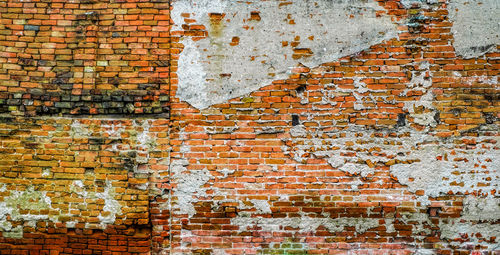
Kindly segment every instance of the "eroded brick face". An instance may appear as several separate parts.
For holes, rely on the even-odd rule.
[[[169,37],[169,3],[160,1],[150,2],[136,1],[125,2],[117,1],[82,1],[63,2],[53,1],[2,1],[2,63],[1,112],[9,112],[16,115],[27,115],[66,114],[70,115],[91,114],[151,114],[168,113],[168,81]]]
[[[276,1],[183,0],[161,1],[0,1],[0,240],[0,254],[498,254],[500,209],[499,86],[498,2],[490,0],[479,3],[460,0]]]

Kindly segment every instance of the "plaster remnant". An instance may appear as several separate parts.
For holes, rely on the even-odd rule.
[[[484,198],[480,197],[468,196],[463,200],[464,208],[461,219],[472,220],[493,222],[500,219],[500,197],[488,197]]]
[[[303,215],[302,217],[286,218],[272,218],[252,217],[248,214],[240,213],[239,216],[231,219],[231,224],[241,227],[239,231],[245,231],[251,229],[256,226],[262,228],[262,231],[279,231],[286,227],[297,228],[299,232],[310,232],[315,231],[318,227],[322,226],[326,228],[331,232],[338,232],[343,231],[345,227],[355,227],[356,232],[363,233],[372,228],[379,226],[379,219],[363,218],[314,218]]]
[[[426,249],[419,249],[415,250],[415,251],[414,255],[433,255],[437,254],[434,250]]]
[[[96,197],[104,200],[104,206],[102,211],[108,213],[107,215],[103,215],[101,211],[98,217],[103,228],[106,224],[113,224],[116,219],[116,215],[121,213],[121,206],[119,202],[115,198],[116,194],[112,185],[110,181],[106,181],[106,186],[104,191],[95,193]]]
[[[46,191],[36,191],[32,185],[27,190],[21,191],[11,191],[9,196],[5,197],[1,203],[0,201],[0,230],[4,237],[13,238],[23,238],[23,228],[22,224],[15,227],[13,227],[11,221],[15,222],[18,221],[33,224],[40,220],[50,219],[48,215],[38,214],[31,214],[36,211],[52,209],[50,197],[46,196]],[[5,184],[0,190],[5,191]],[[10,221],[8,218],[10,215]]]
[[[391,166],[390,171],[398,180],[402,184],[407,185],[410,191],[425,190],[425,196],[436,197],[440,195],[444,195],[452,191],[454,194],[475,191],[487,195],[493,192],[498,194],[500,185],[497,181],[499,177],[498,167],[500,164],[500,150],[487,142],[478,144],[475,149],[468,149],[454,148],[453,143],[443,143],[439,145],[425,143],[412,145],[413,149],[411,153],[400,159],[411,159],[412,163],[408,164],[395,164]],[[500,138],[492,138],[495,144],[499,142]]]
[[[434,95],[431,88],[432,86],[432,78],[433,76],[430,70],[430,64],[426,61],[416,64],[416,71],[412,71],[412,77],[411,81],[407,84],[407,88],[400,93],[400,96],[409,96],[409,93],[412,93],[416,91],[421,91],[422,95],[417,100],[409,101],[405,102],[403,109],[409,112],[409,116],[413,118],[413,122],[423,126],[429,126],[433,127],[437,125],[437,123],[434,117],[436,113],[436,110],[433,104],[434,99]],[[419,108],[423,108],[423,110],[416,111]]]
[[[467,247],[469,244],[474,246],[479,245],[487,246],[489,250],[496,250],[500,249],[500,245],[497,243],[487,243],[493,238],[498,238],[500,235],[500,225],[497,223],[500,218],[500,198],[496,197],[487,197],[485,198],[468,196],[464,200],[464,208],[461,217],[456,219],[441,220],[439,224],[442,239],[448,239],[452,244]],[[457,242],[454,240],[460,240],[464,239],[464,234],[468,234],[465,242]]]
[[[451,31],[454,36],[454,45],[457,54],[467,59],[472,58],[476,58],[496,49],[500,42],[500,2],[497,0],[484,0],[480,1],[460,0],[451,0],[448,6],[448,10],[450,14],[450,20],[453,24]]]
[[[138,133],[136,138],[137,140],[138,145],[138,149],[143,150],[151,150],[156,147],[156,143],[155,138],[151,136],[150,129],[151,126],[150,121],[145,120],[141,123],[137,121],[134,122],[134,126],[138,126],[138,127],[142,128],[142,131]]]
[[[250,200],[259,213],[272,213],[271,208],[267,200],[261,200],[253,199],[251,200]]]
[[[219,170],[216,171],[222,174],[224,176],[221,178],[227,178],[229,175],[234,173],[235,171],[234,169],[230,170],[226,168]]]
[[[86,138],[90,137],[92,133],[91,131],[87,125],[83,124],[78,120],[74,120],[71,125],[71,131],[72,137],[77,138]]]
[[[374,169],[368,166],[363,164],[347,163],[345,164],[339,168],[340,170],[348,173],[354,175],[354,174],[358,174],[362,176],[363,177],[368,177],[366,176],[371,175],[374,173]]]
[[[436,0],[401,0],[401,4],[402,4],[404,8],[429,8],[438,3],[440,1]]]
[[[116,124],[112,123],[103,123],[101,126],[102,128],[106,130],[103,134],[105,136],[112,139],[117,139],[121,138],[121,134],[126,131],[125,130],[124,126],[120,123]]]
[[[186,214],[190,217],[194,216],[196,213],[193,203],[197,201],[196,196],[206,196],[206,192],[207,188],[201,187],[209,181],[209,180],[214,178],[207,169],[191,171],[186,168],[188,165],[188,161],[183,159],[173,160],[171,168],[172,174],[172,178],[177,185],[174,189],[174,193],[177,198],[176,205],[173,207],[179,209],[179,214]]]
[[[320,0],[290,0],[291,4],[282,5],[280,0],[243,2],[226,0],[210,1],[177,0],[173,2],[172,17],[174,21],[174,30],[182,30],[182,26],[186,24],[181,14],[186,13],[199,24],[207,27],[208,37],[195,40],[189,37],[181,38],[184,48],[179,58],[177,74],[179,78],[178,97],[200,110],[215,104],[225,102],[229,99],[242,96],[267,85],[272,81],[288,77],[292,68],[301,64],[311,68],[366,49],[371,46],[395,37],[397,33],[397,26],[388,15],[379,15],[387,11],[375,1],[340,0],[336,1]],[[222,20],[214,21],[209,19],[209,13],[223,13],[227,15]],[[251,11],[259,10],[260,21],[251,20]],[[295,46],[283,46],[282,41],[293,42]],[[231,44],[234,37],[239,37],[239,45]],[[306,39],[314,35],[314,40]]]
[[[100,192],[90,191],[85,187],[82,181],[76,179],[71,187],[71,191],[83,198],[83,202],[76,205],[80,209],[86,209],[88,205],[88,201],[93,201],[96,199],[104,199],[104,206],[98,217],[100,221],[98,225],[102,228],[105,228],[107,224],[111,224],[115,223],[116,217],[117,215],[122,213],[121,206],[118,200],[116,200],[116,193],[111,181],[107,180],[104,189],[104,191]]]
[[[44,177],[49,177],[51,173],[50,169],[46,168],[48,169],[44,169],[42,172],[41,176]]]
[[[424,195],[416,197],[425,205],[430,203],[427,197],[435,197],[451,193],[456,194],[467,192],[475,192],[485,195],[498,195],[500,191],[500,185],[497,181],[500,177],[498,170],[500,163],[500,149],[496,146],[500,141],[498,137],[481,136],[477,137],[463,137],[445,140],[407,127],[398,130],[380,131],[369,130],[361,128],[352,127],[342,131],[328,131],[299,128],[291,133],[291,147],[288,151],[297,162],[306,162],[309,157],[323,158],[333,167],[351,174],[361,175],[363,177],[369,176],[375,169],[369,165],[383,165],[390,166],[390,171],[397,181],[407,186],[409,191],[416,193],[420,190],[426,191]],[[475,140],[475,146],[456,145],[463,144],[463,140]],[[367,162],[364,165],[358,162]]]

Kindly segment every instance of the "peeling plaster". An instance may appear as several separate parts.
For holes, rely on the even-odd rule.
[[[454,36],[454,45],[457,54],[465,58],[474,58],[479,57],[490,51],[496,50],[496,46],[500,44],[500,2],[497,0],[484,0],[480,1],[462,0],[450,0],[448,7],[450,15],[450,20],[453,24],[451,31]]]
[[[432,86],[432,79],[433,75],[430,69],[430,64],[425,61],[417,64],[417,70],[411,72],[412,76],[411,81],[407,85],[406,89],[401,92],[399,96],[408,96],[409,93],[417,91],[421,91],[423,94],[418,100],[406,101],[403,109],[409,113],[409,116],[413,118],[413,122],[423,126],[428,126],[435,127],[437,123],[434,117],[436,114],[436,110],[433,104],[434,99],[434,95],[431,88]],[[421,112],[415,111],[418,108],[422,108],[425,110]]]
[[[291,134],[292,147],[290,152],[295,160],[299,162],[305,162],[308,157],[325,158],[331,166],[351,174],[358,174],[364,177],[372,175],[376,164],[390,165],[390,172],[400,183],[407,186],[410,191],[415,193],[419,190],[425,190],[425,195],[419,197],[424,204],[429,204],[428,197],[435,197],[448,194],[451,190],[454,194],[477,192],[486,195],[500,194],[500,185],[497,181],[500,177],[498,170],[500,163],[500,150],[497,145],[500,141],[499,137],[463,137],[446,140],[418,131],[409,128],[390,131],[376,131],[353,127],[343,131],[335,131],[329,132],[309,130],[296,131],[300,129],[297,126]],[[464,139],[477,141],[474,146],[457,146],[456,142]]]
[[[111,181],[106,180],[106,185],[103,192],[97,192],[90,190],[89,191],[79,179],[73,182],[70,190],[76,194],[83,199],[83,203],[71,204],[70,207],[75,206],[79,209],[86,209],[89,201],[95,201],[95,199],[104,199],[104,206],[102,210],[97,217],[100,220],[99,225],[101,228],[105,228],[107,224],[111,224],[115,223],[116,216],[122,213],[121,206],[118,200],[116,200],[116,193]],[[102,212],[106,212],[104,216]],[[70,223],[71,225],[75,223]]]
[[[476,192],[486,195],[499,194],[500,183],[496,181],[500,178],[500,174],[497,169],[500,164],[500,150],[494,145],[500,143],[500,138],[496,137],[492,137],[479,141],[475,148],[455,148],[452,142],[439,144],[416,144],[412,146],[413,150],[400,160],[411,159],[414,163],[406,164],[396,164],[391,166],[390,171],[398,180],[402,184],[407,185],[410,191],[425,190],[424,198],[427,196],[435,197],[453,192],[453,194],[468,193]],[[460,139],[475,139],[463,137]]]
[[[366,165],[362,164],[348,163],[346,163],[339,167],[340,170],[348,173],[353,175],[358,174],[362,176],[363,177],[368,177],[366,176],[371,175],[374,173],[374,169]]]
[[[110,181],[106,181],[106,186],[104,192],[95,192],[95,197],[99,198],[104,200],[104,206],[102,211],[98,216],[101,226],[105,226],[105,224],[110,224],[114,223],[116,219],[116,215],[122,213],[120,204],[115,198],[116,194],[112,185]],[[103,215],[102,212],[109,212],[107,215]]]
[[[19,221],[25,225],[33,225],[38,221],[47,220],[53,222],[60,222],[60,217],[72,217],[72,214],[63,214],[56,204],[52,204],[51,200],[46,191],[38,191],[31,185],[26,191],[11,191],[3,197],[3,201],[0,204],[0,229],[5,237],[21,238],[23,233],[23,225],[13,227],[12,225],[15,221]],[[147,163],[149,159],[149,152],[155,148],[156,144],[156,137],[149,131],[151,127],[151,121],[134,121],[132,130],[126,129],[121,123],[117,123],[113,121],[104,121],[99,127],[103,129],[96,129],[95,123],[89,124],[78,119],[74,119],[70,125],[69,134],[73,139],[86,138],[104,138],[118,141],[105,148],[105,150],[118,151],[124,155],[130,152],[137,152],[138,156],[134,157],[134,164],[143,162]],[[69,209],[82,210],[86,210],[90,203],[94,204],[96,199],[103,199],[103,208],[97,216],[99,220],[94,223],[86,223],[86,227],[105,229],[108,224],[114,224],[118,215],[122,214],[122,206],[116,198],[118,195],[115,191],[112,181],[106,180],[105,185],[102,191],[98,191],[93,187],[86,186],[82,180],[75,180],[69,187],[70,192],[76,194],[78,198],[83,198],[83,202],[79,203],[73,202],[69,204]],[[55,214],[21,214],[21,211],[35,211],[40,209],[60,212]],[[53,173],[51,168],[43,168],[41,175],[42,177],[48,179],[52,178]],[[68,228],[74,227],[79,221],[64,222]],[[123,142],[120,140],[127,136],[132,142]],[[139,189],[147,189],[148,184],[136,187]],[[63,127],[59,127],[53,132],[59,132],[63,131]],[[6,188],[4,185],[0,190],[2,192],[6,192]],[[134,166],[134,172],[138,171],[137,166]],[[47,141],[42,141],[47,143],[51,140],[47,138]],[[49,132],[49,138],[53,135]]]
[[[415,250],[415,251],[414,255],[433,255],[437,254],[436,251],[428,249],[419,249]]]
[[[454,245],[466,247],[469,245],[480,245],[487,246],[489,250],[494,251],[500,249],[500,243],[487,243],[483,240],[490,240],[490,238],[496,238],[500,237],[500,224],[497,223],[500,219],[500,197],[492,198],[490,197],[484,198],[468,196],[464,201],[464,208],[461,217],[456,219],[449,219],[446,223],[444,219],[440,221],[439,226],[441,230],[441,238],[449,240]],[[460,240],[464,238],[467,235],[466,242],[458,242],[454,240]]]
[[[262,231],[271,231],[275,232],[281,230],[285,227],[297,228],[299,232],[308,232],[315,231],[318,227],[322,226],[333,232],[338,232],[343,231],[345,227],[355,227],[356,232],[363,233],[372,228],[379,226],[379,219],[363,218],[314,218],[303,215],[302,217],[286,218],[271,218],[251,217],[247,214],[241,212],[239,216],[231,219],[231,224],[241,227],[239,231],[246,231],[256,226],[262,228]]]
[[[463,210],[461,219],[470,220],[483,221],[494,222],[500,219],[500,197],[494,197],[496,198],[488,197],[485,198],[469,196],[463,200],[464,208]]]
[[[10,195],[4,198],[4,199],[0,204],[0,230],[4,237],[17,238],[23,238],[23,224],[13,227],[11,221],[18,221],[25,222],[29,224],[35,224],[37,221],[49,219],[49,215],[37,214],[32,214],[32,212],[43,210],[52,209],[50,197],[47,196],[46,191],[36,191],[32,185],[26,191],[10,191]],[[2,192],[6,191],[5,185],[0,189]],[[28,213],[23,213],[23,211],[28,211]],[[10,215],[10,221],[8,218]]]
[[[70,124],[72,137],[77,138],[88,138],[92,133],[88,126],[84,124],[83,124],[78,120],[73,120],[72,124],[71,125]]]
[[[266,200],[260,200],[252,199],[254,200],[250,200],[259,213],[272,213],[271,208],[268,201]]]
[[[436,0],[401,0],[401,4],[402,4],[404,8],[428,8],[432,7],[440,1]]]
[[[500,183],[494,181],[500,177],[497,167],[500,163],[500,151],[497,145],[499,141],[499,137],[465,137],[450,139],[441,139],[429,133],[429,128],[437,125],[436,115],[437,111],[434,105],[434,95],[432,91],[432,73],[429,62],[425,62],[411,63],[410,67],[416,71],[409,72],[411,79],[399,96],[404,97],[414,96],[413,100],[406,101],[403,108],[409,115],[411,122],[423,126],[424,130],[419,131],[405,125],[390,127],[385,130],[377,131],[350,124],[345,131],[325,131],[320,128],[295,126],[289,132],[292,144],[289,148],[284,146],[283,150],[290,153],[295,161],[305,163],[309,157],[324,158],[332,167],[353,175],[368,177],[374,174],[377,164],[382,164],[390,167],[391,174],[403,185],[407,185],[410,191],[415,193],[419,190],[425,190],[425,195],[417,197],[424,205],[429,203],[428,197],[435,197],[452,192],[456,194],[471,192],[478,192],[482,194],[498,193]],[[350,93],[356,98],[355,107],[364,110],[364,102],[370,102],[370,92],[359,77],[354,77],[354,89],[339,88],[336,84],[328,84],[322,92],[323,98],[320,104],[328,103],[336,95],[331,95],[332,90],[336,93]],[[462,82],[471,84],[480,83],[490,85],[496,84],[498,79],[481,76],[463,78],[458,75]],[[470,139],[476,141],[476,145],[456,147],[455,143],[462,139]],[[306,119],[314,119],[314,113],[305,112]],[[494,130],[498,126],[492,125],[484,128]],[[420,92],[421,96],[415,97],[416,92]]]
[[[196,196],[206,196],[206,192],[207,188],[203,188],[203,185],[207,183],[209,180],[214,178],[207,169],[190,171],[185,167],[189,164],[187,160],[174,160],[171,166],[172,178],[177,185],[174,189],[177,198],[176,205],[173,207],[179,209],[179,214],[186,214],[190,217],[194,216],[196,212],[193,203],[197,201]]]
[[[292,68],[300,64],[310,67],[337,60],[342,57],[356,53],[396,36],[397,32],[396,24],[391,21],[391,16],[378,14],[387,12],[375,1],[365,1],[343,0],[334,1],[320,0],[293,0],[288,4],[283,5],[281,1],[260,1],[242,2],[225,0],[209,1],[178,0],[173,2],[172,17],[174,21],[174,30],[180,30],[184,23],[183,13],[189,13],[196,23],[206,26],[209,37],[196,41],[188,37],[181,38],[185,48],[180,55],[177,74],[179,78],[178,97],[199,109],[203,109],[215,104],[224,102],[229,99],[241,96],[267,85],[272,81],[288,77]],[[226,13],[225,17],[215,25],[209,18],[209,13]],[[298,49],[308,49],[313,53],[302,56],[295,55],[294,47]],[[258,10],[259,20],[251,19],[251,13]],[[234,37],[239,37],[239,44],[231,45]]]
[[[230,170],[226,168],[219,170],[216,171],[223,175],[222,178],[227,178],[229,175],[234,173],[235,172],[234,168],[233,170]]]

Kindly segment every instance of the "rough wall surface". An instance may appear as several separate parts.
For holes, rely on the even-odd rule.
[[[500,250],[500,109],[498,77],[500,72],[499,3],[495,0],[472,1],[458,0],[254,0],[248,1],[206,0],[118,0],[26,1],[0,0],[0,213],[0,254],[498,254]]]

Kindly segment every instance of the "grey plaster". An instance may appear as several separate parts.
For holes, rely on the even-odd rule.
[[[424,132],[414,130],[410,128],[403,128],[396,132],[392,131],[382,132],[352,127],[346,130],[326,132],[318,130],[308,130],[296,128],[291,133],[292,147],[289,152],[297,162],[306,162],[308,157],[325,158],[331,166],[351,174],[356,174],[365,177],[373,173],[374,169],[364,162],[370,162],[375,165],[380,164],[389,165],[391,174],[402,184],[407,186],[410,191],[415,193],[421,189],[426,193],[418,199],[425,204],[429,203],[428,197],[435,197],[449,193],[458,194],[466,192],[477,192],[481,194],[497,195],[500,189],[498,165],[500,165],[500,150],[495,146],[499,141],[499,137],[463,137],[446,140],[441,139]],[[471,148],[455,146],[462,139],[475,139],[477,144]],[[380,136],[375,136],[376,133],[386,135]],[[350,155],[355,152],[355,157],[344,155]],[[355,142],[351,145],[346,146],[349,142]],[[377,156],[371,152],[376,151]]]
[[[422,92],[422,96],[417,100],[405,101],[404,110],[408,112],[409,116],[412,118],[414,123],[424,126],[429,126],[433,127],[437,125],[437,123],[434,117],[437,112],[433,104],[434,99],[434,95],[432,91],[432,80],[433,74],[430,69],[430,64],[426,61],[418,63],[415,63],[416,70],[411,72],[412,78],[408,84],[406,84],[406,89],[401,92],[400,95],[405,97],[409,96],[416,91]],[[422,108],[426,110],[422,112],[415,111],[418,108]]]
[[[448,6],[451,22],[453,22],[452,31],[454,38],[454,45],[457,54],[465,58],[473,58],[478,57],[490,51],[495,50],[500,43],[500,1],[496,0],[451,0]]]
[[[185,23],[181,14],[188,13],[208,30],[208,37],[200,40],[194,40],[185,36],[181,42],[185,46],[179,58],[177,75],[179,80],[177,96],[197,108],[201,109],[247,94],[271,83],[271,81],[288,77],[292,68],[300,64],[311,67],[359,52],[383,41],[395,37],[397,33],[396,24],[392,22],[390,15],[377,15],[386,11],[375,1],[363,0],[359,1],[349,0],[291,0],[287,5],[280,1],[235,1],[223,0],[211,1],[175,0],[173,4],[172,17],[174,21],[174,30],[180,30]],[[298,59],[293,59],[294,49],[291,45],[294,41],[298,44],[295,48],[311,50],[311,55]],[[210,21],[208,13],[226,13],[219,25]],[[251,12],[259,11],[260,20],[250,20]],[[230,45],[234,36],[239,38],[239,45]]]
[[[438,0],[401,0],[401,4],[406,8],[429,8],[438,3]]]
[[[456,245],[466,246],[471,244],[474,245],[482,245],[493,251],[498,250],[500,247],[499,243],[487,243],[479,239],[489,240],[493,237],[496,238],[500,237],[500,225],[497,223],[500,218],[500,198],[496,197],[495,198],[489,197],[483,198],[470,196],[465,198],[464,203],[464,208],[461,217],[457,219],[441,220],[439,224],[442,239],[447,239]],[[469,239],[464,243],[455,242],[454,240],[463,238],[466,233]]]
[[[206,170],[189,171],[186,167],[188,164],[188,160],[174,160],[171,165],[172,177],[177,185],[175,189],[175,195],[178,199],[176,205],[173,207],[178,209],[180,214],[186,214],[190,217],[194,216],[196,212],[193,203],[197,201],[196,196],[206,196],[206,188],[203,188],[203,185],[213,178],[209,171],[205,169]]]
[[[372,228],[379,226],[379,220],[371,218],[327,218],[329,217],[322,218],[310,217],[302,214],[302,217],[286,218],[272,218],[250,217],[250,215],[245,215],[244,213],[240,213],[237,217],[231,219],[231,224],[239,226],[241,231],[245,231],[256,226],[261,227],[263,231],[277,231],[281,230],[285,227],[297,228],[299,232],[308,232],[315,231],[318,227],[322,226],[333,232],[339,232],[344,230],[344,227],[355,227],[357,233],[363,233]]]
[[[49,215],[42,215],[32,214],[29,212],[51,208],[51,200],[46,194],[46,192],[36,191],[33,187],[29,187],[26,191],[11,191],[9,196],[5,197],[0,203],[0,230],[4,237],[13,238],[23,238],[23,227],[20,225],[13,227],[10,221],[37,222],[35,221],[49,219]],[[0,188],[0,192],[6,192],[6,187],[5,185]]]

